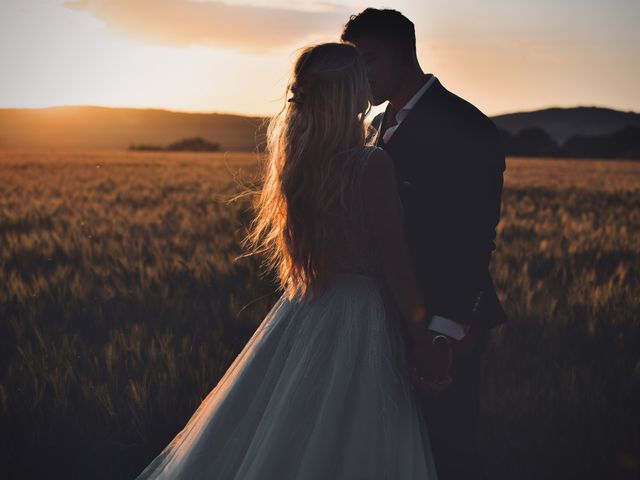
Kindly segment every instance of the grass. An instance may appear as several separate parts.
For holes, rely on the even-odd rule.
[[[0,471],[3,478],[133,478],[178,432],[245,343],[278,295],[271,280],[258,275],[257,259],[232,260],[242,252],[239,243],[249,219],[247,199],[229,203],[242,179],[254,179],[256,158],[253,154],[108,152],[88,151],[0,152]],[[503,211],[492,268],[499,294],[512,321],[493,332],[484,367],[481,440],[491,478],[633,478],[640,473],[640,241],[640,162],[509,159],[503,199]]]

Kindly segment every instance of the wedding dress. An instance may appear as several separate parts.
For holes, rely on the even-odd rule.
[[[347,234],[357,236],[357,250],[344,250],[344,259],[315,299],[298,294],[291,302],[283,295],[278,299],[241,352],[218,383],[201,403],[186,425],[163,450],[139,475],[136,479],[313,480],[437,479],[426,426],[408,379],[399,314],[385,285],[374,239],[367,224],[364,204],[360,201],[352,210],[353,215],[346,224]],[[376,147],[366,147],[361,172],[370,154]]]

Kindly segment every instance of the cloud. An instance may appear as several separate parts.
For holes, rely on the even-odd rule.
[[[324,3],[321,11],[309,11],[280,8],[263,7],[245,4],[229,4],[217,1],[179,0],[69,0],[64,2],[64,7],[87,12],[102,22],[108,30],[147,44],[170,46],[189,46],[193,44],[254,51],[266,51],[293,45],[322,36],[335,36],[337,42],[339,33],[352,12],[340,6]]]

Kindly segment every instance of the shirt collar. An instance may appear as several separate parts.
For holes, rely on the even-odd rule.
[[[435,79],[435,75],[431,75],[429,79],[414,95],[401,109],[400,111],[396,113],[396,120],[398,124],[407,116],[409,112],[429,87],[434,83]]]

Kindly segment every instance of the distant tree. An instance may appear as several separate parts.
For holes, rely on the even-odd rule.
[[[208,141],[201,137],[192,137],[190,138],[186,138],[171,144],[165,150],[172,151],[219,151],[221,146],[217,143],[208,142]]]
[[[561,148],[563,156],[574,157],[619,158],[636,159],[640,159],[640,127],[632,126],[631,125],[607,135],[593,136],[577,135],[569,138]]]
[[[521,130],[515,135],[511,135],[508,131],[500,129],[499,131],[503,146],[506,155],[521,156],[553,156],[558,154],[558,146],[551,136],[544,130],[540,128],[527,128]]]
[[[129,150],[134,151],[219,151],[221,146],[217,143],[210,142],[201,137],[192,137],[190,138],[186,138],[170,144],[166,147],[155,145],[149,145],[143,144],[139,145],[131,144],[129,146]]]
[[[134,151],[159,151],[164,150],[164,147],[156,145],[147,145],[143,144],[139,145],[131,144],[129,146],[129,150]]]
[[[544,130],[540,128],[527,128],[519,131],[517,135],[514,138],[516,144],[516,148],[520,150],[523,155],[532,156],[552,156],[556,154],[558,146],[551,136]]]

